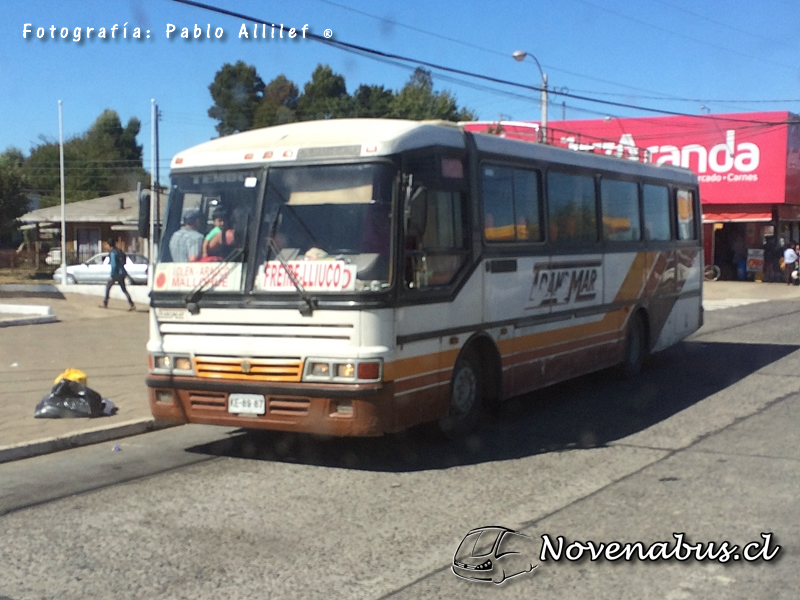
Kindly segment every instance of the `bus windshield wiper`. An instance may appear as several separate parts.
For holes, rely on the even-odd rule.
[[[244,254],[244,248],[234,248],[214,269],[201,279],[201,281],[184,297],[184,302],[189,313],[193,315],[199,314],[200,310],[198,303],[207,290],[213,287],[213,283],[224,268]]]
[[[267,238],[267,243],[277,259],[281,264],[288,277],[293,284],[305,303],[305,305],[301,304],[298,309],[303,316],[311,316],[318,303],[317,299],[310,296],[282,255],[282,250],[272,236]]]
[[[310,296],[297,278],[293,271],[286,260],[282,255],[282,249],[274,239],[281,212],[281,209],[283,205],[279,204],[271,221],[268,230],[267,241],[268,249],[274,253],[276,258],[281,264],[287,275],[305,303],[305,305],[301,304],[298,309],[303,316],[311,316],[318,303],[317,299]],[[269,252],[265,260],[269,261]]]

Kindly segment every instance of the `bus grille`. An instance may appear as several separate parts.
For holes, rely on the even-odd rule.
[[[216,410],[227,411],[227,396],[223,393],[192,391],[189,396],[189,402],[192,409],[211,410]]]
[[[233,379],[243,381],[299,382],[301,379],[303,363],[297,359],[239,359],[211,357],[195,357],[195,371],[199,377],[218,379]]]

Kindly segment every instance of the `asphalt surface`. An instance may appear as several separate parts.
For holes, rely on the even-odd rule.
[[[510,402],[501,416],[485,420],[475,435],[461,443],[445,443],[426,428],[378,439],[332,439],[187,426],[126,438],[117,453],[102,444],[0,465],[0,596],[17,600],[34,598],[454,598],[495,596],[513,598],[671,599],[800,598],[800,504],[797,500],[800,460],[795,431],[800,399],[798,364],[800,306],[793,299],[748,303],[707,312],[705,328],[686,342],[654,357],[640,379],[621,382],[608,372],[585,377]],[[772,561],[579,561],[540,561],[536,570],[498,585],[459,580],[448,569],[454,553],[467,530],[497,524],[524,532],[540,545],[542,535],[586,542],[673,542],[681,531],[692,544],[762,542],[761,533],[772,533],[770,551],[782,546]]]
[[[0,462],[17,459],[83,444],[107,440],[119,435],[144,432],[155,427],[148,406],[144,380],[147,367],[146,349],[148,314],[146,305],[139,304],[136,312],[128,312],[126,301],[112,299],[107,309],[99,308],[102,297],[72,294],[62,295],[56,289],[0,298],[0,307],[26,306],[30,309],[50,309],[57,321],[44,324],[24,324],[0,328]],[[33,419],[34,410],[38,402],[48,394],[58,375],[68,368],[80,369],[88,375],[88,385],[117,406],[118,412],[114,416],[91,419]],[[11,319],[14,313],[0,313]]]

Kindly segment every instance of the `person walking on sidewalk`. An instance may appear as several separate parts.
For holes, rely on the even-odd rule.
[[[784,263],[786,283],[790,286],[792,283],[792,273],[798,259],[798,255],[795,249],[795,243],[791,240],[784,251]]]
[[[107,308],[111,288],[116,283],[118,283],[129,304],[129,311],[135,311],[135,305],[129,293],[126,288],[125,280],[127,273],[125,268],[126,256],[124,252],[116,246],[116,240],[113,238],[108,238],[108,245],[112,248],[109,257],[111,270],[109,279],[106,284],[105,295],[101,308]]]

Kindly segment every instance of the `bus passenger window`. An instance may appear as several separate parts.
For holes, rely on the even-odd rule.
[[[548,214],[551,234],[557,230],[557,238],[551,235],[550,242],[556,244],[593,243],[597,241],[597,225],[594,181],[592,177],[556,172],[549,172],[548,177]]]
[[[514,197],[516,216],[516,229],[517,241],[542,241],[541,218],[541,203],[539,195],[539,172],[515,169],[514,174]]]
[[[462,211],[463,197],[461,193],[454,192],[427,190],[427,216],[424,232],[412,247],[406,247],[406,287],[420,289],[449,284],[465,262],[468,250]],[[407,241],[414,240],[414,236],[407,236]]]
[[[515,237],[515,220],[513,196],[513,169],[495,166],[483,166],[482,173],[484,222],[484,236],[487,241],[513,241]]]
[[[645,184],[643,187],[643,205],[644,227],[644,236],[646,240],[667,241],[671,239],[669,200],[669,194],[667,186]]]
[[[621,241],[638,241],[640,237],[640,220],[638,194],[638,187],[636,183],[605,179],[601,180],[601,193],[603,236],[605,240],[614,242]]]
[[[492,165],[483,166],[482,174],[484,221],[484,239],[488,242],[523,241],[539,241],[543,238],[540,226],[539,177],[537,172]]]
[[[696,239],[696,233],[694,221],[694,196],[692,191],[679,189],[676,194],[677,213],[678,225],[677,231],[679,240],[689,240]]]

